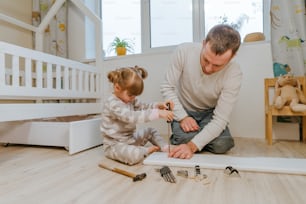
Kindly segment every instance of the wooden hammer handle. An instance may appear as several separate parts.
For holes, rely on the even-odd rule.
[[[115,168],[113,168],[112,171],[113,171],[120,174],[133,178],[136,176],[135,174],[121,169]]]
[[[129,177],[134,178],[136,175],[130,172],[128,172],[124,170],[116,168],[111,168],[101,163],[100,162],[99,167],[104,168],[111,171],[124,175]]]

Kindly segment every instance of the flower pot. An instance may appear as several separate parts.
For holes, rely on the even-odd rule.
[[[122,55],[126,55],[126,48],[124,47],[117,47],[116,50],[116,52],[118,56]]]

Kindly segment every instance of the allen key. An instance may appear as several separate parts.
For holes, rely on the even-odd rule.
[[[166,182],[175,183],[176,183],[176,179],[173,174],[171,170],[168,166],[165,166],[163,167],[159,170],[161,175],[164,179]]]

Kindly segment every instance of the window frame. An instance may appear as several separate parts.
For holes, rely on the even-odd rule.
[[[171,48],[177,45],[169,46],[157,47],[151,48],[151,40],[150,35],[151,37],[150,28],[150,0],[141,0],[141,31],[143,35],[141,40],[142,44],[141,48],[141,53],[146,53],[154,50],[158,50]],[[192,0],[193,18],[192,16],[193,28],[193,42],[200,42],[204,39],[205,35],[205,23],[204,12],[205,0]],[[266,38],[266,41],[270,41],[270,6],[271,0],[262,0],[263,4],[263,32]]]
[[[172,49],[177,45],[157,47],[151,48],[150,17],[150,0],[140,0],[141,13],[141,34],[142,32],[141,39],[141,52],[135,54],[142,54],[154,52],[165,51]],[[205,25],[204,10],[205,0],[192,0],[192,6],[193,12],[192,16],[193,36],[193,42],[200,42],[204,39],[205,35]],[[262,0],[263,4],[263,32],[266,38],[265,41],[270,41],[270,8],[271,0]],[[99,13],[102,18],[101,8]],[[101,0],[99,6],[101,7]],[[115,57],[114,55],[110,58]],[[103,32],[102,37],[103,39]]]

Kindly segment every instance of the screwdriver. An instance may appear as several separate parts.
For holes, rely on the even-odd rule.
[[[171,146],[170,137],[170,130],[171,126],[170,128],[171,123],[170,125],[171,121],[167,120],[168,126],[168,150],[170,154],[170,144]],[[167,105],[167,110],[171,111],[170,103],[165,104]]]

